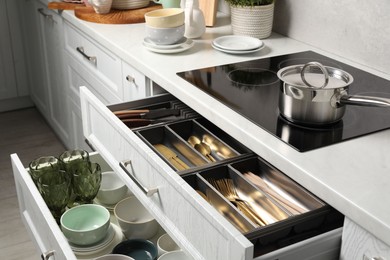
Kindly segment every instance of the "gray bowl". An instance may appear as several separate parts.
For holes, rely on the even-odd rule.
[[[169,28],[159,28],[146,25],[145,26],[146,37],[154,43],[160,45],[167,45],[174,44],[180,40],[184,37],[185,29],[184,23],[183,25],[177,27]]]

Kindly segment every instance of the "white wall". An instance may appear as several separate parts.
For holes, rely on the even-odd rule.
[[[315,0],[276,0],[274,22],[274,31],[300,41],[304,42],[321,49],[383,72],[390,75],[390,0],[327,0],[323,1]]]

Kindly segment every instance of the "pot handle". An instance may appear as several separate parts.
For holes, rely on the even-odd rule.
[[[329,82],[329,75],[327,70],[321,63],[317,62],[307,62],[302,68],[300,74],[301,74],[301,78],[304,84],[310,88],[319,89],[325,88]],[[320,69],[324,76],[324,84],[321,86],[315,86],[311,84],[306,80],[305,75],[306,69],[310,67],[317,67]]]
[[[344,105],[356,105],[360,106],[381,107],[390,107],[390,100],[389,98],[385,98],[369,96],[352,95],[352,96],[345,95],[341,95],[340,97],[339,104]]]

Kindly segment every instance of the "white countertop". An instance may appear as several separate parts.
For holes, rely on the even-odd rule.
[[[390,194],[388,190],[390,186],[390,130],[383,131],[304,153],[299,152],[232,110],[176,75],[177,72],[235,62],[308,50],[312,50],[386,78],[390,80],[390,75],[385,75],[351,62],[347,59],[335,56],[299,42],[276,34],[265,40],[266,48],[256,53],[242,56],[227,54],[214,50],[210,44],[213,39],[220,36],[231,34],[228,17],[219,15],[216,27],[207,29],[205,35],[200,39],[195,40],[195,46],[189,50],[176,54],[159,54],[148,51],[142,44],[144,36],[144,24],[122,25],[106,25],[87,22],[77,19],[71,11],[63,11],[63,17],[134,67],[175,96],[234,137],[256,153],[312,192],[386,243],[390,246]]]

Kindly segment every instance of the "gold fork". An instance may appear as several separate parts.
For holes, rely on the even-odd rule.
[[[253,211],[246,201],[241,199],[237,194],[235,188],[233,181],[230,179],[225,178],[223,179],[214,180],[216,179],[210,179],[208,180],[210,184],[214,186],[220,193],[237,207],[240,211],[254,223],[258,225],[262,226],[266,225],[265,221],[261,219],[261,217]]]

